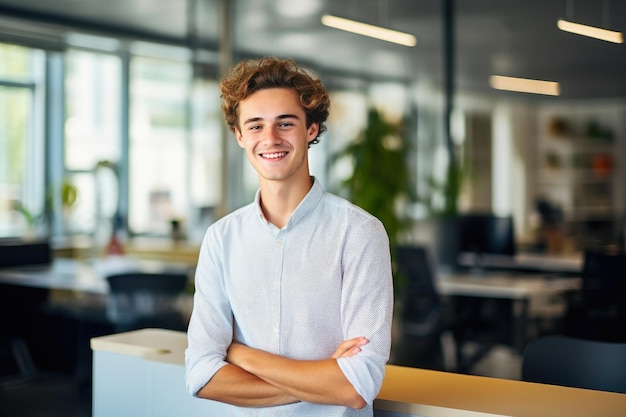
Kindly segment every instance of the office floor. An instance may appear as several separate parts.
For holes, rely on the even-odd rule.
[[[0,389],[0,417],[88,417],[92,415],[90,398],[82,393],[72,376],[63,374],[47,375],[25,384],[18,384]],[[519,379],[520,371],[520,357],[507,347],[496,346],[479,362],[472,369],[471,374],[508,379]]]

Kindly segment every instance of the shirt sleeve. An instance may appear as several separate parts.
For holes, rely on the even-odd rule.
[[[198,391],[209,381],[220,368],[227,364],[225,360],[227,349],[231,345],[233,332],[232,328],[233,324],[231,308],[225,293],[219,258],[216,250],[222,247],[213,228],[209,228],[201,245],[194,281],[195,285],[194,304],[187,332],[188,346],[185,352],[186,386],[189,393],[196,397]]]
[[[381,387],[385,372],[385,366],[389,358],[391,346],[391,329],[393,310],[393,289],[390,252],[388,236],[381,222],[374,218],[355,230],[347,242],[344,261],[345,267],[342,288],[342,316],[345,339],[365,335],[369,341],[357,355],[338,359],[338,363],[343,373],[367,403],[371,405],[379,392]]]

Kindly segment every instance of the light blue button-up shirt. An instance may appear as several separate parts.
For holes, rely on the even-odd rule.
[[[188,346],[185,359],[187,389],[194,396],[225,363],[226,352],[233,339],[252,347],[294,359],[311,360],[330,358],[342,340],[364,335],[369,341],[356,356],[337,359],[341,370],[368,404],[361,410],[302,402],[274,407],[256,408],[232,407],[232,416],[371,416],[373,402],[380,389],[390,351],[393,296],[389,243],[385,228],[379,220],[347,201],[324,191],[316,179],[312,188],[293,213],[286,226],[280,229],[265,220],[260,209],[260,195],[258,191],[254,202],[224,217],[209,227],[202,242],[195,278],[194,307],[188,330]]]

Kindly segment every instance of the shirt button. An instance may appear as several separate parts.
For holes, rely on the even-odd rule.
[[[276,325],[275,324],[272,328],[275,333],[278,333],[278,326]]]
[[[278,281],[274,281],[274,287],[277,288],[280,286],[280,282]]]

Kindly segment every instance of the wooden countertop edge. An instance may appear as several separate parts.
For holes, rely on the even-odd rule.
[[[623,417],[626,413],[626,394],[622,394],[494,378],[387,365],[386,374],[378,399],[398,403],[409,403],[506,416],[525,417],[550,416],[587,417],[591,415],[607,417]]]
[[[375,402],[375,408],[426,417],[497,416],[528,417],[586,417],[590,416],[619,417],[626,415],[626,394],[622,394],[478,376],[468,375],[391,365],[387,365],[385,378],[380,392]],[[92,349],[140,357],[148,360],[184,366],[184,353],[187,343],[186,333],[159,329],[144,329],[136,331],[93,338],[91,342]]]

